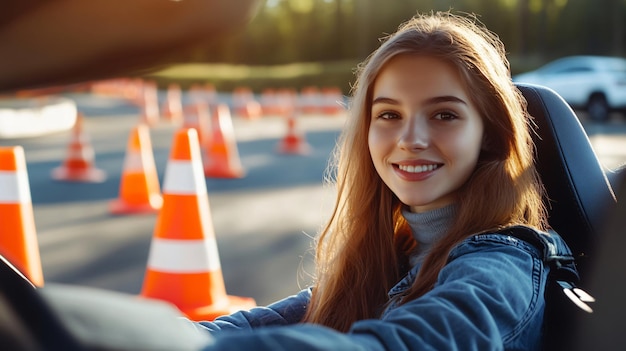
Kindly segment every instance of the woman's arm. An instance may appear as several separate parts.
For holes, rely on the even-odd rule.
[[[536,347],[540,339],[540,332],[543,310],[543,289],[546,275],[540,260],[532,255],[529,248],[495,242],[466,243],[456,250],[456,255],[442,271],[437,286],[429,293],[391,311],[381,319],[357,321],[348,333],[340,333],[324,327],[308,325],[260,329],[254,332],[230,333],[215,338],[215,344],[205,350],[243,350],[251,347],[257,350],[321,350],[326,349],[361,350],[500,350],[506,347]]]
[[[519,347],[520,341],[529,349],[537,349],[540,342],[544,305],[544,292],[547,273],[536,249],[529,244],[504,235],[484,235],[482,239],[466,241],[452,252],[450,261],[441,272],[435,288],[421,297],[389,312],[382,320],[371,320],[354,323],[351,333],[375,334],[387,350],[398,349],[413,349],[406,344],[427,346],[433,349],[466,350],[496,350]]]
[[[248,330],[265,326],[283,326],[297,323],[301,321],[306,311],[311,295],[311,288],[300,291],[297,295],[290,296],[266,307],[259,307],[246,311],[240,311],[230,315],[220,317],[212,322],[198,322],[197,328],[208,330],[213,334],[223,331],[236,330]]]

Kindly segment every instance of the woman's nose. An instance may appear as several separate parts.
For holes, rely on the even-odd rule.
[[[414,120],[406,123],[404,127],[400,136],[398,144],[400,148],[408,150],[414,150],[423,149],[429,146],[430,141],[430,137],[428,129],[424,122]]]

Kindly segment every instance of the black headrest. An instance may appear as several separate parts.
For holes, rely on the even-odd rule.
[[[537,151],[536,160],[537,169],[546,189],[549,200],[548,206],[549,222],[552,228],[564,238],[576,257],[584,257],[588,255],[602,229],[607,207],[615,202],[614,195],[605,173],[577,116],[570,107],[558,94],[546,87],[526,84],[516,84],[528,103],[528,110],[536,125],[535,133],[533,136]]]

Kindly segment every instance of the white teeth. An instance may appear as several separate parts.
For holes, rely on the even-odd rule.
[[[419,165],[415,166],[409,165],[398,165],[399,169],[409,173],[419,173],[423,172],[432,171],[440,166],[434,164],[430,164],[428,165]]]

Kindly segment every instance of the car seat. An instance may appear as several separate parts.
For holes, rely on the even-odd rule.
[[[541,86],[518,83],[517,86],[527,101],[529,113],[532,117],[535,125],[533,137],[536,147],[536,167],[547,192],[548,200],[547,206],[549,216],[548,220],[551,227],[562,236],[572,250],[577,260],[579,270],[583,275],[586,269],[585,264],[593,249],[593,245],[602,230],[607,207],[616,201],[611,185],[607,177],[608,170],[601,165],[577,116],[565,101],[551,89]]]
[[[626,268],[626,257],[623,252],[626,245],[626,202],[618,201],[617,205],[609,211],[609,217],[602,235],[602,239],[596,246],[594,257],[588,277],[590,290],[598,300],[594,305],[594,312],[586,318],[578,322],[574,336],[574,346],[571,350],[577,351],[598,350],[626,350],[626,339],[624,335],[624,317],[626,313]],[[623,166],[615,179],[614,187],[618,199],[624,199],[626,195],[626,173]]]
[[[581,279],[580,286],[586,289],[589,262],[594,256],[594,247],[602,233],[609,207],[614,206],[616,199],[606,174],[610,173],[601,165],[577,116],[566,102],[557,94],[548,88],[535,85],[518,83],[517,86],[528,103],[528,111],[532,118],[531,124],[534,124],[533,138],[536,146],[536,166],[547,193],[548,224],[565,240],[573,252]],[[588,318],[585,312],[574,307],[566,300],[557,302],[550,301],[546,307],[544,350],[570,349],[573,331],[581,318]]]

